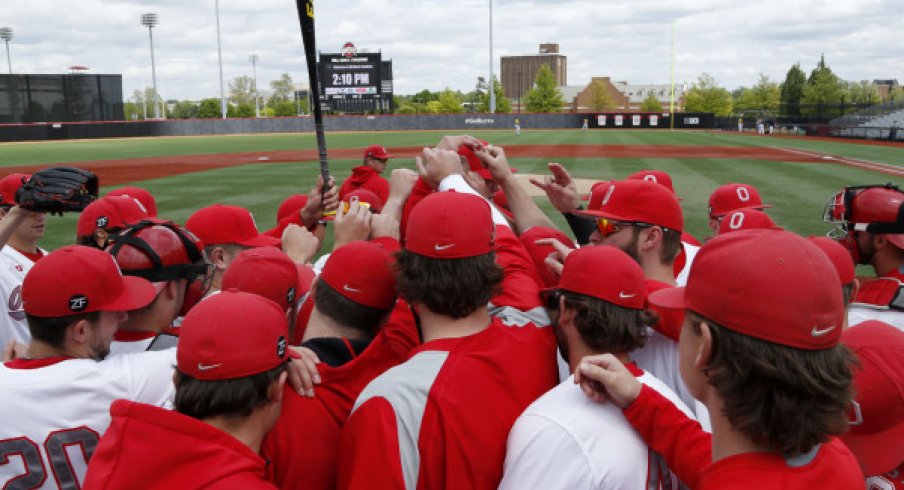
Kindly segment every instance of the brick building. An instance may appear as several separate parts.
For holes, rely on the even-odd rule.
[[[554,74],[558,86],[567,85],[567,57],[559,53],[559,45],[555,43],[545,43],[540,45],[538,54],[529,55],[507,56],[501,56],[501,67],[500,81],[505,96],[513,102],[513,106],[521,106],[521,100],[532,87],[541,65],[548,65]]]

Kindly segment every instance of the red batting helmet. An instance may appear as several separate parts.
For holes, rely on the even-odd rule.
[[[883,235],[890,242],[900,249],[904,249],[904,193],[895,185],[889,183],[884,185],[848,186],[832,197],[827,204],[824,215],[824,221],[839,225],[830,234],[837,238],[844,236],[848,239],[841,242],[850,249],[856,260],[859,254],[855,247],[856,241],[852,240],[853,232],[862,231]]]
[[[157,224],[150,221],[144,221],[124,231],[107,250],[116,260],[124,275],[141,277],[152,282],[161,282],[185,278],[191,282],[198,276],[207,271],[203,258],[203,245],[196,237],[186,230],[172,223]]]

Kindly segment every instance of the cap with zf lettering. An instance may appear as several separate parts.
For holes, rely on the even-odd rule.
[[[138,277],[124,276],[111,255],[95,248],[77,245],[63,247],[49,254],[36,263],[25,277],[22,288],[22,299],[26,313],[39,317],[53,318],[99,311],[127,311],[141,308],[151,303],[156,295],[156,290],[149,281]]]
[[[119,196],[105,196],[89,204],[80,214],[77,223],[77,237],[91,236],[98,228],[108,231],[118,230],[137,223],[151,217],[143,206],[136,198],[121,195]]]
[[[421,200],[412,210],[408,219],[404,246],[408,251],[427,257],[447,259],[472,257],[486,254],[494,250],[495,227],[491,217],[490,204],[484,199],[475,195],[450,191],[433,193]]]
[[[288,356],[288,327],[285,312],[276,303],[256,294],[231,290],[226,290],[199,303],[185,317],[180,330],[180,338],[177,350],[177,365],[180,372],[200,380],[219,380],[239,378],[266,372],[285,362]]]
[[[319,279],[328,285],[339,294],[356,303],[379,309],[389,309],[394,303],[397,296],[395,274],[392,266],[393,258],[382,245],[373,242],[355,241],[341,247],[332,253],[324,266]]]
[[[649,303],[662,308],[690,310],[726,328],[745,335],[781,345],[810,350],[828,349],[838,344],[841,334],[845,313],[839,276],[827,255],[807,239],[785,230],[754,229],[739,231],[717,236],[705,244],[696,255],[686,287],[663,289],[650,294]]]

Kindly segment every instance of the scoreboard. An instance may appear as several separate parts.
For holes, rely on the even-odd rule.
[[[321,84],[324,96],[349,95],[375,95],[379,93],[380,79],[381,53],[363,53],[350,57],[335,55],[321,55]]]
[[[345,44],[340,53],[321,53],[318,64],[322,110],[332,113],[380,113],[392,111],[392,74],[391,61],[383,61],[381,52],[359,52],[351,42]]]

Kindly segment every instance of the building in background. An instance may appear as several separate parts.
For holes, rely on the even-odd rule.
[[[668,112],[670,104],[670,84],[630,84],[625,81],[613,81],[608,77],[593,77],[588,84],[580,88],[575,95],[571,95],[577,87],[559,87],[569,105],[569,110],[573,112],[593,112],[592,94],[594,82],[602,83],[609,98],[613,105],[612,110],[627,111],[640,111],[642,103],[652,93],[660,103],[663,112]],[[686,83],[675,84],[675,110],[678,111],[684,107],[684,99],[687,89]]]
[[[51,122],[123,121],[122,75],[108,75],[74,73],[70,74],[8,75],[0,75],[0,124]]]
[[[515,112],[522,104],[522,100],[527,91],[531,89],[541,66],[545,64],[549,66],[555,76],[558,86],[567,86],[567,57],[559,53],[559,45],[555,43],[544,43],[539,45],[539,53],[530,55],[502,56],[500,65],[501,71],[500,79],[505,97],[511,101]]]

